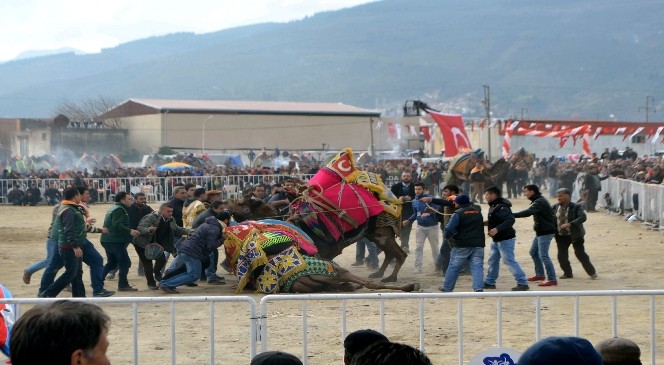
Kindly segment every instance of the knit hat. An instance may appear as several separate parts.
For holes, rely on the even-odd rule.
[[[468,196],[461,194],[463,195],[458,195],[454,200],[454,202],[460,205],[466,205],[470,204],[470,200]]]
[[[375,343],[382,342],[389,342],[388,338],[384,335],[374,330],[370,329],[363,329],[350,333],[344,340],[343,346],[346,352],[353,355],[358,353],[371,345]]]
[[[277,351],[267,351],[257,355],[251,360],[250,365],[302,365],[302,362],[295,356],[291,354],[283,352]]]
[[[614,337],[603,341],[596,345],[595,348],[600,354],[604,362],[604,364],[609,365],[626,364],[637,365],[641,364],[640,358],[641,352],[639,346],[632,341],[624,338]]]
[[[549,337],[535,343],[526,350],[521,356],[518,362],[519,365],[557,365],[561,364],[570,365],[603,365],[602,358],[589,341],[585,339],[577,337]]]

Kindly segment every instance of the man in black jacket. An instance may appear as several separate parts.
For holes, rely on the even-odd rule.
[[[402,201],[401,221],[406,220],[413,214],[412,200],[415,198],[414,184],[412,182],[412,176],[410,172],[404,171],[401,176],[401,182],[394,184],[391,188],[391,192]],[[409,253],[409,240],[412,228],[410,224],[402,227],[400,235],[401,248],[407,253]]]
[[[595,280],[598,276],[584,248],[584,240],[585,230],[582,223],[586,221],[586,215],[582,206],[571,201],[571,192],[567,189],[562,188],[557,190],[556,195],[558,203],[553,206],[554,219],[556,220],[556,230],[555,235],[558,251],[558,260],[563,273],[560,279],[566,279],[573,278],[573,274],[568,254],[569,246],[572,245],[576,256],[589,276]]]
[[[514,213],[514,218],[520,218],[533,216],[534,222],[534,228],[536,235],[533,241],[529,252],[533,260],[535,268],[535,276],[528,278],[528,281],[543,281],[537,286],[557,286],[557,280],[554,266],[549,254],[549,248],[555,232],[555,222],[552,208],[548,201],[542,196],[537,185],[530,184],[523,187],[524,195],[531,201],[531,205],[525,210]]]
[[[493,240],[490,247],[490,252],[487,263],[488,265],[488,271],[484,283],[484,289],[496,289],[496,281],[499,275],[500,263],[501,258],[516,280],[517,284],[511,291],[527,291],[529,288],[526,275],[516,260],[514,251],[516,238],[516,232],[513,227],[515,220],[514,216],[511,210],[511,202],[501,197],[501,190],[495,186],[491,186],[485,190],[484,196],[489,205],[488,219],[485,223],[488,227],[488,234]]]

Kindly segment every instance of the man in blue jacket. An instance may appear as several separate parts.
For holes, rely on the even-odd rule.
[[[430,244],[434,263],[435,263],[439,250],[438,221],[435,211],[440,207],[434,204],[430,205],[421,201],[420,199],[431,197],[430,195],[424,193],[424,184],[420,182],[414,183],[415,199],[412,201],[413,213],[408,219],[403,221],[403,227],[417,220],[418,225],[416,233],[415,268],[414,273],[422,273],[423,252],[425,240],[428,240]],[[428,208],[433,208],[433,211]]]
[[[230,214],[224,211],[214,216],[208,217],[202,225],[197,228],[191,236],[184,241],[177,247],[178,253],[176,257],[164,273],[164,277],[167,277],[169,273],[185,267],[187,271],[170,277],[160,282],[159,290],[171,294],[179,294],[176,287],[184,285],[196,283],[199,279],[202,266],[202,260],[206,260],[211,252],[221,246],[223,229],[230,222]]]

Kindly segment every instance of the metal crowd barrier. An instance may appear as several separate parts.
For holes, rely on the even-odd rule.
[[[648,184],[622,179],[612,177],[602,182],[602,190],[600,193],[598,204],[605,205],[604,194],[608,192],[613,204],[612,208],[617,209],[631,210],[641,221],[653,223],[658,223],[661,227],[664,222],[664,185]]]
[[[169,200],[172,195],[173,189],[176,184],[194,183],[198,186],[222,191],[224,199],[232,199],[241,197],[243,191],[249,187],[261,183],[269,185],[292,177],[307,181],[314,175],[299,174],[295,175],[240,175],[218,176],[179,176],[157,177],[122,177],[100,178],[84,178],[83,182],[90,188],[93,203],[112,203],[116,193],[122,191],[134,194],[140,192],[145,193],[149,203],[154,203]],[[58,179],[24,179],[0,179],[0,204],[9,204],[6,198],[7,194],[15,185],[24,191],[34,182],[42,193],[42,202],[46,203],[44,193],[52,184],[61,191],[69,184],[73,184],[74,180],[70,178]]]
[[[124,298],[77,298],[101,305],[112,318],[113,335],[132,338],[133,349],[109,349],[110,354],[131,350],[132,364],[159,362],[153,350],[146,359],[144,336],[139,337],[139,330],[153,335],[162,340],[164,349],[170,349],[170,364],[191,363],[191,359],[182,359],[189,352],[201,353],[206,346],[198,344],[184,350],[176,335],[176,304],[187,303],[183,308],[191,314],[196,305],[209,303],[208,315],[198,309],[203,330],[209,329],[208,364],[231,363],[230,356],[255,357],[260,341],[260,351],[277,350],[292,352],[306,363],[320,363],[315,354],[338,354],[340,360],[343,356],[343,340],[349,332],[372,327],[394,341],[408,343],[429,354],[434,363],[467,363],[475,355],[489,348],[514,347],[518,352],[544,337],[553,335],[586,337],[593,342],[616,336],[629,338],[639,344],[642,350],[642,363],[654,364],[663,353],[657,348],[663,337],[656,330],[656,323],[661,323],[664,311],[655,305],[664,295],[664,290],[603,290],[599,291],[412,293],[316,294],[308,295],[266,295],[260,301],[260,311],[254,298],[243,296]],[[219,323],[229,326],[244,326],[248,331],[241,337],[247,340],[247,346],[237,343],[243,340],[234,337],[224,339]],[[17,317],[23,305],[42,303],[56,299],[0,299],[0,303],[17,304]],[[235,306],[232,311],[219,311],[219,303],[245,303],[247,308],[243,315]],[[118,305],[125,309],[131,308],[131,315],[118,318]],[[554,332],[546,325],[554,322],[562,328]],[[280,335],[273,335],[269,328],[281,328]],[[479,316],[480,312],[493,318],[489,320]],[[325,320],[324,326],[316,322],[319,317]],[[331,326],[329,318],[339,318]],[[586,319],[593,321],[593,325],[587,325]],[[167,327],[162,333],[157,327]],[[434,316],[436,323],[429,322]],[[289,330],[284,337],[284,328]]]

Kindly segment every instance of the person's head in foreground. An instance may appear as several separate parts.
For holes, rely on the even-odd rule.
[[[562,364],[569,365],[602,365],[603,361],[600,355],[589,341],[585,339],[577,337],[548,337],[537,342],[528,348],[520,357],[518,363],[520,365],[558,365]]]
[[[379,342],[389,342],[388,338],[382,334],[372,329],[365,329],[361,330],[358,330],[351,333],[344,339],[344,364],[349,364],[354,357],[360,352],[372,345]]]
[[[35,306],[23,314],[16,322],[13,327],[10,339],[10,357],[12,365],[33,365],[38,364],[61,365],[109,365],[110,361],[105,354],[109,345],[107,335],[111,318],[98,306],[83,302],[62,300],[47,304]]]
[[[595,348],[601,356],[605,365],[641,365],[640,357],[641,351],[638,345],[632,341],[628,339],[617,337],[607,339],[597,344]]]
[[[349,364],[352,365],[430,365],[432,364],[429,358],[419,350],[408,345],[391,342],[377,342],[355,356]]]
[[[278,351],[266,351],[268,352],[263,352],[257,355],[251,360],[250,365],[302,365],[301,360],[295,356],[289,353]]]

